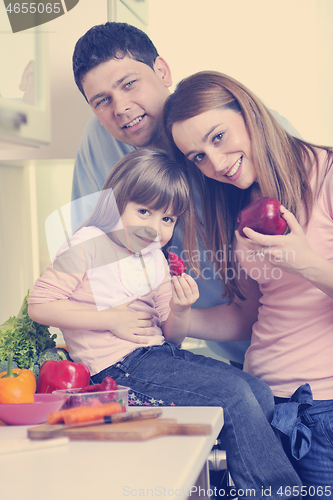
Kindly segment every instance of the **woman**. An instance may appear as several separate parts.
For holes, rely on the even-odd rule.
[[[244,298],[243,270],[246,274],[246,282],[256,281],[261,293],[257,322],[253,326],[251,345],[246,354],[244,370],[268,383],[276,397],[276,411],[272,424],[280,432],[286,451],[306,487],[304,491],[313,497],[329,497],[333,489],[333,279],[333,154],[331,148],[316,146],[291,136],[281,128],[269,111],[254,94],[234,79],[216,72],[200,72],[182,81],[166,103],[164,117],[165,129],[176,156],[186,163],[189,173],[195,177],[204,200],[205,240],[207,247],[213,249],[213,259],[222,266],[220,270],[230,302]],[[280,236],[266,236],[245,227],[243,238],[237,230],[237,216],[239,211],[257,197],[275,197],[282,203],[281,212],[289,227],[287,234]]]

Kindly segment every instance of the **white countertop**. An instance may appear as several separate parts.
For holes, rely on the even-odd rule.
[[[66,446],[0,455],[0,488],[1,498],[7,498],[11,500],[89,500],[93,499],[118,500],[141,498],[161,498],[182,500],[188,498],[189,488],[195,484],[219,433],[223,424],[223,413],[220,407],[163,407],[162,418],[174,418],[180,423],[203,423],[212,425],[212,434],[207,436],[164,436],[141,442],[116,441],[70,441]],[[28,426],[0,426],[0,441],[26,437]]]

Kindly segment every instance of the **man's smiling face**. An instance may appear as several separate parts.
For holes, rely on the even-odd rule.
[[[165,101],[169,94],[168,88],[172,85],[169,67],[161,57],[157,57],[154,64],[154,69],[145,64],[126,56],[121,59],[112,59],[95,67],[86,74],[82,82],[83,89],[89,103],[101,124],[111,135],[120,141],[137,148],[146,147],[161,146],[160,142],[162,126],[162,114]]]

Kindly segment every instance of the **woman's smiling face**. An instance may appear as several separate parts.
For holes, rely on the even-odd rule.
[[[242,190],[251,186],[256,180],[257,176],[253,161],[251,141],[242,115],[230,109],[212,109],[186,120],[174,123],[172,127],[172,135],[175,143],[182,153],[198,167],[204,175],[217,181],[234,185]]]

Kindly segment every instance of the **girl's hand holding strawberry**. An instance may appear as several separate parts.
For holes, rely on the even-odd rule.
[[[180,275],[172,277],[172,297],[170,301],[170,312],[166,321],[161,325],[164,336],[166,340],[174,343],[179,346],[189,332],[191,324],[191,306],[199,297],[199,292],[197,284],[193,278],[187,274],[184,273]]]
[[[181,313],[185,312],[190,309],[191,305],[194,304],[199,297],[199,292],[197,284],[193,278],[184,272],[182,275],[172,277],[172,298],[170,302],[170,306],[171,310],[177,313]]]

